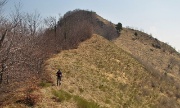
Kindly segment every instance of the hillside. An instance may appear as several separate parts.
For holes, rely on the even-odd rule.
[[[129,54],[111,42],[102,37],[97,35],[93,35],[90,39],[80,44],[77,49],[67,50],[60,53],[49,59],[46,63],[46,70],[50,73],[55,85],[56,83],[55,72],[59,69],[61,69],[63,73],[63,79],[61,87],[49,87],[42,89],[45,96],[41,104],[40,102],[37,106],[56,107],[64,107],[66,106],[74,108],[77,107],[82,108],[82,104],[85,100],[85,105],[97,107],[106,107],[110,108],[115,107],[127,107],[140,108],[149,107],[178,108],[180,104],[178,98],[176,101],[176,97],[172,96],[170,97],[168,93],[164,93],[160,90],[174,90],[174,91],[167,91],[170,93],[174,92],[175,90],[174,85],[167,81],[163,79],[159,79],[150,72],[141,64]],[[92,104],[87,104],[86,102],[90,102]],[[79,101],[76,100],[77,96]]]
[[[92,108],[151,108],[180,108],[180,102],[180,55],[173,48],[149,35],[137,30],[125,28],[121,31],[119,37],[114,25],[92,11],[74,10],[66,13],[58,22],[54,28],[49,28],[39,35],[35,36],[31,39],[31,36],[22,38],[18,35],[21,40],[14,42],[9,54],[11,58],[7,63],[11,64],[11,68],[6,69],[7,77],[3,76],[3,80],[0,89],[0,107],[10,108],[15,107],[22,108],[26,107],[45,108]],[[59,68],[63,72],[62,85],[59,87],[56,86],[56,73]],[[19,42],[19,46],[15,44]]]
[[[180,81],[179,76],[180,78],[180,54],[174,49],[170,46],[156,39],[149,35],[137,30],[129,29],[125,28],[121,31],[121,35],[116,40],[112,41],[118,46],[131,54],[137,59],[144,65],[148,68],[156,70],[157,72],[161,74],[160,76],[166,75],[172,77],[172,79],[179,83]]]
[[[113,24],[99,16],[95,12],[82,10],[75,10],[67,12],[64,16],[60,18],[56,25],[52,27],[45,29],[34,35],[29,34],[28,27],[30,26],[21,26],[24,24],[19,24],[15,31],[9,30],[7,34],[6,38],[2,45],[2,48],[0,48],[0,72],[3,74],[0,74],[0,106],[6,103],[6,98],[10,96],[11,98],[19,89],[24,88],[22,89],[29,88],[27,82],[32,83],[32,85],[37,85],[41,80],[48,79],[48,76],[44,70],[43,72],[43,65],[46,60],[50,58],[53,54],[57,54],[62,51],[65,50],[77,48],[80,43],[90,38],[93,33],[99,34],[110,40],[119,37]],[[28,30],[24,33],[20,33],[24,30]],[[11,46],[8,42],[12,42]],[[5,65],[8,67],[5,69]],[[23,25],[27,25],[26,23]]]
[[[59,20],[57,28],[59,32],[66,32],[67,37],[65,38],[68,38],[68,34],[70,37],[72,32],[77,32],[79,31],[74,31],[72,30],[77,30],[82,27],[84,27],[85,28],[81,30],[82,33],[88,30],[93,32],[91,33],[94,33],[102,36],[109,40],[110,40],[114,39],[118,37],[118,34],[115,28],[114,24],[95,13],[97,12],[82,10],[75,9],[77,10],[70,11],[68,12]],[[74,38],[76,35],[75,33],[75,35]]]

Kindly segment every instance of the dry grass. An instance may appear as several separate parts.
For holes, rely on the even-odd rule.
[[[55,73],[57,69],[61,69],[63,73],[62,84],[60,88],[56,88],[67,92],[73,95],[79,96],[89,101],[93,101],[97,103],[102,107],[145,107],[151,107],[157,105],[158,100],[162,95],[158,89],[159,85],[153,89],[151,81],[156,81],[155,77],[151,76],[150,72],[147,72],[147,69],[137,61],[129,54],[125,52],[112,43],[113,42],[108,41],[100,36],[94,35],[92,38],[80,44],[80,46],[76,49],[63,51],[59,54],[53,57],[46,62],[46,70],[52,74],[52,79],[54,79],[54,84],[56,84],[56,78]],[[77,103],[72,100],[62,101],[61,106],[66,105],[70,103]],[[74,105],[78,104],[71,104]]]
[[[179,54],[170,46],[162,42],[161,42],[149,35],[144,33],[137,30],[128,29],[124,28],[121,32],[121,33],[120,37],[113,41],[117,46],[128,52],[133,55],[133,59],[134,58],[138,61],[145,66],[146,69],[154,79],[155,80],[151,80],[151,86],[155,89],[159,88],[158,90],[169,99],[165,99],[163,100],[167,100],[168,104],[173,103],[176,108],[178,103],[178,105],[180,104],[178,101],[174,100],[174,98],[179,99],[177,94],[179,94],[179,86],[178,86],[180,81],[179,76],[179,72],[180,67],[179,63],[180,61]],[[158,99],[161,101],[162,97]],[[159,104],[162,105],[162,103]]]
[[[137,58],[131,56],[131,55],[120,48],[113,43],[98,35],[93,35],[90,39],[86,41],[81,43],[77,49],[67,50],[63,51],[46,61],[44,70],[51,76],[52,83],[46,82],[44,81],[40,83],[40,93],[41,93],[40,97],[41,101],[37,101],[37,103],[33,104],[33,107],[42,108],[62,108],[66,107],[68,108],[72,108],[97,107],[110,108],[114,107],[123,108],[129,107],[133,108],[156,107],[170,108],[168,107],[178,108],[180,104],[178,103],[179,99],[179,94],[177,86],[171,85],[171,77],[160,77],[160,74],[156,74],[154,70],[151,70],[151,67],[147,68],[145,65],[140,64],[141,60],[137,60]],[[60,87],[54,86],[56,83],[56,71],[60,68],[63,74],[62,80],[62,84]],[[19,107],[24,107],[29,106],[25,103],[22,104],[16,103],[7,106],[7,108],[14,106]],[[32,92],[28,92],[30,95],[36,95]],[[31,96],[32,101],[34,99],[36,103],[36,100]]]

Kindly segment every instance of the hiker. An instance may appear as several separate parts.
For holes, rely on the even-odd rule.
[[[2,82],[3,72],[1,70],[0,73],[0,85]]]
[[[3,79],[3,74],[6,68],[7,68],[6,64],[2,63],[4,64],[1,64],[0,77],[0,85],[2,83]],[[8,80],[8,79],[7,78],[7,80]]]
[[[60,80],[61,82],[62,72],[59,70],[61,69],[59,69],[56,74],[57,78],[57,86],[62,84],[61,83]]]

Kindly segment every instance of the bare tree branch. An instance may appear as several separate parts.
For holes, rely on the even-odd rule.
[[[1,38],[0,41],[0,50],[2,46],[2,44],[3,42],[7,33],[7,28],[4,33],[3,33]]]
[[[7,2],[7,0],[0,0],[0,7],[5,5]]]
[[[29,14],[28,12],[26,16],[28,25],[31,35],[35,35],[36,31],[37,33],[38,26],[39,28],[41,21],[41,16],[40,15],[36,10],[35,13],[34,13]]]

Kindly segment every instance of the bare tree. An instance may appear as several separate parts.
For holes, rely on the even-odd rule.
[[[56,37],[57,24],[56,17],[49,16],[51,17],[46,17],[48,18],[44,19],[44,23],[48,28],[49,29],[54,30],[55,35]]]
[[[7,2],[7,0],[0,0],[0,6],[4,6]]]
[[[48,28],[53,29],[55,28],[56,24],[56,17],[53,17],[52,16],[45,18],[44,21],[45,24]]]
[[[30,33],[32,36],[36,34],[35,33],[37,32],[38,27],[39,27],[41,22],[41,18],[40,14],[36,11],[33,13],[27,13],[26,18],[27,18],[27,22]]]
[[[1,29],[2,29],[2,23],[5,21],[3,16],[2,15],[2,10],[3,6],[7,3],[7,0],[0,0],[0,21]],[[2,51],[2,46],[7,33],[7,28],[6,30],[1,30],[0,32],[1,32],[0,39],[0,55]],[[2,62],[3,61],[0,61],[1,65],[0,76],[0,85],[2,82],[3,72],[5,68]],[[0,58],[0,60],[1,60],[1,59]]]
[[[4,18],[1,12],[3,7],[7,2],[7,0],[0,0],[0,22],[1,26],[3,21],[4,21]],[[2,35],[0,37],[0,49],[2,45],[2,41],[3,42],[7,32],[6,29],[3,33],[1,30]]]
[[[0,0],[0,9],[1,11],[3,7],[7,2],[7,0]]]
[[[2,16],[0,20],[0,25],[1,25],[0,29],[1,33],[0,44],[0,68],[1,66],[0,71],[0,83],[2,83],[3,78],[3,74],[5,73],[8,63],[9,64],[13,62],[8,62],[11,57],[10,58],[10,53],[12,50],[13,43],[15,34],[16,28],[20,20],[20,12],[18,7],[15,7],[15,13],[12,13],[10,16],[10,20]],[[6,3],[6,1],[2,1],[4,2],[0,3],[1,5]],[[6,74],[7,76],[7,83],[8,81],[8,73]]]

